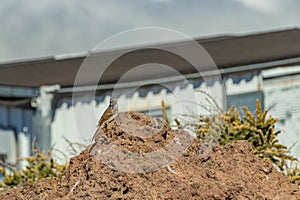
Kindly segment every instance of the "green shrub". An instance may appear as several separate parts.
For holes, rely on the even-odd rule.
[[[244,116],[241,118],[238,109],[232,106],[225,112],[221,113],[221,115],[201,116],[199,120],[200,122],[196,127],[196,132],[200,140],[208,139],[205,137],[213,137],[218,138],[218,144],[224,145],[230,142],[238,140],[247,140],[252,144],[253,148],[255,154],[262,158],[267,160],[271,160],[280,170],[283,170],[283,161],[289,160],[290,161],[294,161],[298,160],[290,155],[290,150],[284,145],[280,144],[277,138],[281,131],[275,131],[275,124],[278,120],[272,116],[266,117],[268,111],[262,111],[260,102],[257,99],[256,104],[256,108],[255,115],[245,106],[243,106]]]
[[[32,151],[33,155],[29,157],[21,158],[19,160],[27,162],[27,166],[22,171],[18,171],[15,167],[6,165],[5,163],[0,164],[0,171],[4,177],[0,185],[0,190],[3,190],[7,188],[29,182],[34,182],[42,178],[49,177],[60,177],[63,173],[67,167],[68,163],[61,165],[55,162],[51,155],[52,149],[46,152],[37,147]],[[9,168],[10,174],[6,168]]]
[[[262,111],[260,102],[256,99],[256,108],[255,113],[251,112],[248,107],[244,106],[242,108],[244,115],[242,116],[236,107],[232,106],[227,111],[223,111],[217,104],[212,97],[206,93],[201,91],[201,92],[207,96],[207,101],[212,107],[201,107],[210,112],[207,115],[191,116],[194,121],[186,123],[183,127],[177,118],[176,121],[178,128],[184,127],[192,129],[192,131],[196,132],[197,136],[201,142],[212,143],[219,143],[220,145],[224,145],[233,141],[240,140],[246,140],[251,143],[255,154],[259,157],[266,160],[270,160],[278,170],[290,178],[292,182],[300,185],[300,168],[298,159],[292,156],[289,148],[284,145],[279,143],[278,136],[282,132],[275,130],[275,124],[279,120],[271,116],[267,117],[268,110]]]

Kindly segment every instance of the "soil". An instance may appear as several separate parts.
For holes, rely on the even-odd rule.
[[[94,144],[83,151],[77,156],[71,158],[69,166],[62,178],[46,178],[39,181],[10,189],[1,195],[0,199],[133,199],[222,199],[226,200],[235,199],[300,199],[300,194],[298,186],[293,184],[284,176],[275,169],[270,162],[260,159],[253,154],[250,144],[245,141],[234,142],[222,147],[218,145],[212,146],[201,144],[195,138],[190,139],[189,134],[183,131],[172,130],[165,122],[140,113],[130,112],[121,114],[100,131],[103,137]],[[159,157],[153,157],[152,152],[160,152],[161,149],[167,150],[161,152],[168,152],[172,150],[171,154],[165,153],[167,159],[161,162]],[[140,159],[137,155],[142,155],[141,163],[137,164],[124,158],[129,155],[135,155],[131,159]],[[183,151],[177,146],[189,147]],[[171,160],[168,166],[163,162]],[[174,159],[175,153],[181,154]],[[165,147],[172,143],[172,148]],[[108,162],[115,159],[117,162]],[[152,160],[147,164],[147,159]]]

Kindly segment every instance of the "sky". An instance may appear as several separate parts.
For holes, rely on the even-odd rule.
[[[223,34],[245,34],[255,32],[262,32],[290,28],[297,28],[300,24],[300,0],[108,0],[104,1],[100,0],[31,0],[0,0],[0,61],[35,58],[64,54],[69,54],[89,51],[103,41],[111,36],[130,29],[148,27],[158,27],[171,29],[193,37],[204,37]]]

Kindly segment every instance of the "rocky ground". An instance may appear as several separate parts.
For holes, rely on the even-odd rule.
[[[287,178],[273,168],[271,163],[258,158],[253,154],[250,144],[245,141],[232,142],[223,147],[216,145],[203,155],[204,146],[195,139],[189,141],[187,132],[171,130],[169,126],[158,119],[139,113],[120,113],[119,118],[111,122],[103,130],[103,139],[91,148],[91,146],[70,160],[70,164],[62,178],[46,178],[34,183],[13,188],[0,195],[0,199],[132,199],[222,199],[226,200],[233,199],[300,199],[300,193],[297,185],[291,184]],[[166,154],[167,159],[172,159],[170,165],[166,166],[160,157],[147,157],[149,153],[156,152],[162,149],[173,150],[172,155]],[[146,161],[138,164],[126,160],[122,152],[132,152],[135,156],[142,155],[141,161]],[[178,150],[179,145],[187,145],[188,149],[184,151]],[[180,153],[180,157],[173,158],[174,151]],[[153,159],[148,164],[145,159]],[[112,149],[117,146],[120,151]],[[106,155],[111,149],[113,153]],[[136,159],[140,157],[130,157]],[[170,147],[166,148],[171,143]],[[112,160],[117,162],[110,162]]]

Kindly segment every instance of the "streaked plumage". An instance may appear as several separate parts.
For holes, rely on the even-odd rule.
[[[92,139],[93,140],[97,141],[98,137],[99,138],[101,131],[100,131],[106,124],[110,122],[115,118],[118,113],[118,109],[117,100],[118,99],[112,98],[110,99],[110,103],[108,107],[103,114],[100,119],[97,126],[98,126],[98,128],[94,135]]]

